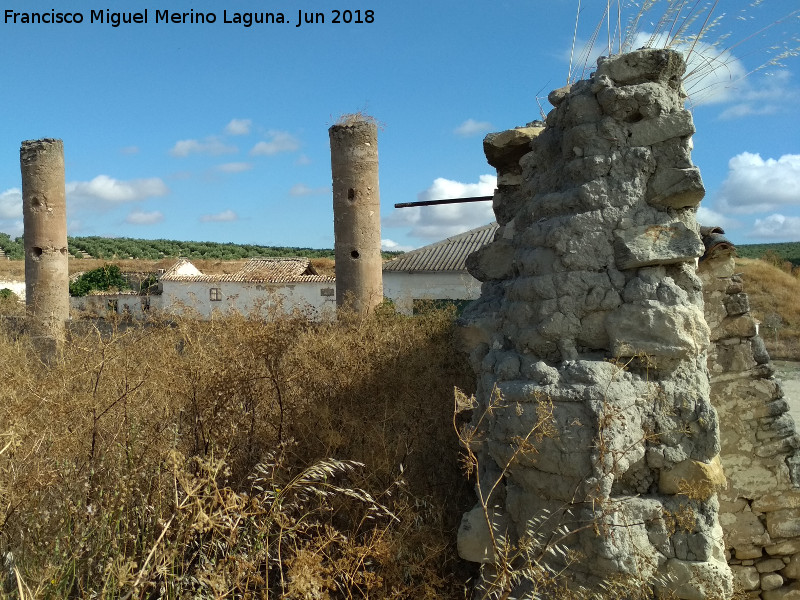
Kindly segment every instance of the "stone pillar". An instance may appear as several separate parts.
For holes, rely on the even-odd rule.
[[[378,169],[377,125],[373,119],[359,115],[348,115],[329,129],[333,186],[333,201],[335,244],[336,298],[338,308],[350,302],[357,312],[367,312],[382,302],[383,298],[380,228],[380,203]]]
[[[20,152],[23,204],[26,292],[26,305],[28,317],[28,330],[34,339],[45,346],[58,345],[64,340],[65,322],[69,317],[69,288],[64,158],[62,141],[53,139],[22,141]]]
[[[464,558],[484,563],[482,585],[487,593],[558,597],[557,586],[583,586],[605,597],[656,596],[664,592],[680,599],[730,598],[732,577],[724,556],[717,491],[726,484],[719,461],[720,443],[717,414],[710,402],[706,360],[710,331],[704,319],[702,288],[694,267],[704,248],[694,214],[705,190],[690,153],[694,127],[680,80],[686,66],[679,52],[648,49],[600,60],[593,77],[549,94],[554,107],[545,122],[486,137],[484,144],[488,161],[499,170],[493,208],[500,226],[494,241],[468,258],[468,269],[483,282],[482,297],[465,310],[463,337],[478,379],[473,425],[463,438],[476,459],[479,505],[463,517],[458,549]],[[507,577],[510,567],[520,578]]]

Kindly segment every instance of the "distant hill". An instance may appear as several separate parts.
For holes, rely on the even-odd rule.
[[[784,261],[788,261],[792,263],[796,266],[800,265],[800,242],[788,242],[784,243],[758,244],[735,245],[738,256],[745,258],[762,258],[767,252],[774,252],[776,256]]]
[[[310,258],[334,258],[334,249],[318,249],[302,247],[286,247],[243,244],[165,240],[148,240],[122,237],[116,238],[93,236],[84,237],[68,237],[68,248],[71,255],[76,258],[85,258],[89,257],[108,260],[125,259],[158,260],[164,258],[172,258],[183,257],[199,259],[232,260],[259,257],[275,257],[302,256]],[[10,260],[24,260],[24,246],[22,237],[12,239],[8,234],[0,233],[0,248]],[[402,253],[396,252],[383,252],[385,259]]]

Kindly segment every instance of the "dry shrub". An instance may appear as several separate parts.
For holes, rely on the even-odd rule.
[[[745,291],[748,295],[753,316],[761,322],[760,331],[771,357],[775,359],[800,360],[800,303],[796,302],[800,294],[800,279],[778,266],[763,260],[736,258],[737,270],[742,272]]]
[[[19,598],[18,588],[37,598],[249,598],[273,596],[291,598],[463,598],[463,579],[454,549],[456,521],[471,500],[457,465],[458,441],[451,428],[453,386],[470,388],[471,378],[465,359],[451,347],[452,314],[436,310],[411,319],[380,310],[368,318],[342,314],[338,322],[312,323],[300,316],[267,321],[236,316],[208,321],[182,319],[116,328],[109,334],[74,331],[62,356],[47,367],[36,359],[26,338],[0,337],[0,376],[5,383],[0,400],[0,553],[0,598]]]

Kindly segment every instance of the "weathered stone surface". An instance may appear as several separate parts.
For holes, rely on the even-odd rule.
[[[800,508],[800,490],[782,490],[765,494],[753,500],[752,507],[754,511],[764,513],[776,511],[788,508]]]
[[[759,573],[768,573],[778,571],[784,568],[785,564],[783,560],[779,558],[768,558],[757,562],[755,565]]]
[[[720,522],[725,533],[726,546],[736,548],[746,546],[763,546],[770,543],[770,539],[768,535],[765,527],[757,515],[748,510],[735,513],[727,512],[721,507],[720,514]]]
[[[800,584],[795,583],[789,586],[785,586],[775,590],[766,591],[762,593],[762,600],[800,600]]]
[[[789,563],[781,570],[781,574],[790,579],[800,579],[800,554],[794,554],[791,558]]]
[[[703,350],[707,346],[708,330],[700,309],[689,306],[670,306],[651,301],[645,306],[625,304],[608,315],[606,322],[606,328],[609,336],[611,353],[618,357],[634,356],[641,353],[651,356],[677,358],[689,356]]]
[[[754,590],[760,588],[760,575],[754,566],[731,566],[731,570],[735,581],[746,591]]]
[[[679,84],[679,80],[686,67],[682,55],[662,49],[649,48],[638,50],[625,54],[609,57],[602,57],[598,62],[596,73],[596,78],[607,77],[619,85],[629,85],[655,81],[665,86],[673,87]]]
[[[783,538],[800,537],[800,508],[789,508],[766,513],[766,524],[768,532],[772,538]]]
[[[767,591],[774,590],[780,588],[784,583],[784,579],[779,574],[775,573],[766,573],[761,576],[761,581],[760,586],[762,590]]]
[[[483,144],[488,163],[498,169],[507,169],[514,166],[518,166],[519,159],[530,151],[530,141],[544,131],[544,127],[522,127],[495,133],[490,133],[484,139]]]
[[[514,247],[509,243],[498,242],[483,247],[470,254],[466,260],[466,266],[471,275],[480,281],[499,280],[509,278],[513,273],[513,262],[515,251]]]
[[[650,182],[648,201],[655,206],[677,208],[696,207],[705,196],[705,190],[699,170],[695,167],[681,169],[666,167],[657,170]]]
[[[796,553],[800,553],[800,537],[788,540],[779,540],[765,547],[766,552],[770,555],[777,555],[781,556]]]
[[[550,94],[554,109],[547,116],[545,129],[528,141],[517,131],[487,138],[487,156],[498,168],[499,186],[492,205],[501,230],[488,250],[471,258],[470,269],[484,279],[482,298],[465,313],[465,321],[494,323],[497,329],[477,335],[470,359],[479,379],[473,423],[480,428],[482,442],[474,448],[482,464],[506,474],[496,507],[513,532],[525,532],[530,519],[567,504],[575,508],[567,521],[576,533],[569,542],[587,558],[570,566],[569,579],[574,585],[595,585],[599,579],[621,575],[639,576],[647,586],[656,572],[674,576],[669,586],[681,598],[728,598],[733,580],[725,561],[715,490],[725,483],[721,471],[711,460],[719,452],[718,419],[709,399],[709,378],[705,364],[710,335],[702,311],[702,286],[693,269],[704,249],[691,208],[702,194],[702,182],[692,164],[689,138],[695,129],[685,107],[679,78],[684,59],[670,51],[641,51],[641,65],[627,57],[603,61],[592,81],[579,82]],[[665,519],[688,500],[696,514],[688,528],[668,526]],[[553,435],[530,441],[541,410],[547,397]],[[479,562],[486,560],[486,535],[472,538],[472,549],[461,552]],[[691,500],[662,491],[681,492],[681,478],[689,476]],[[538,525],[540,534],[564,521],[558,518]],[[503,405],[492,405],[492,390],[502,391]],[[563,567],[558,556],[547,556],[554,569]],[[721,307],[718,322],[729,317]]]
[[[671,264],[692,261],[703,253],[704,247],[700,238],[697,233],[689,229],[681,222],[676,222],[669,225],[647,225],[616,232],[615,237],[615,256],[617,267],[622,270],[661,264]]]
[[[477,505],[470,511],[464,514],[458,531],[457,546],[459,556],[465,560],[481,563],[493,563],[495,559],[494,547],[488,521],[482,507]],[[506,535],[507,521],[502,514],[495,512],[490,514],[495,535]]]
[[[737,337],[742,338],[749,338],[756,335],[756,329],[754,319],[749,315],[742,315],[735,317],[731,317],[724,319],[720,325],[712,332],[711,339],[714,341],[721,339]]]
[[[676,597],[685,600],[707,600],[713,598],[730,598],[732,594],[732,580],[728,565],[723,561],[690,562],[672,558],[667,561],[663,571],[671,580],[670,587]],[[657,584],[657,588],[664,589],[661,585]]]

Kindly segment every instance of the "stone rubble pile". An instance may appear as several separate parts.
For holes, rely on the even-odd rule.
[[[774,371],[752,315],[741,278],[735,271],[731,246],[718,230],[704,231],[707,249],[698,271],[703,282],[705,302],[705,317],[711,331],[712,346],[707,359],[711,380],[711,397],[721,421],[721,458],[729,484],[720,494],[720,519],[724,532],[728,560],[735,578],[750,598],[768,600],[800,600],[800,439],[779,382],[773,378]]]
[[[481,298],[466,309],[462,338],[479,380],[471,448],[479,458],[478,489],[488,509],[478,506],[463,518],[458,547],[462,557],[485,564],[484,579],[489,582],[501,540],[560,540],[557,545],[580,554],[562,558],[558,551],[541,557],[555,569],[568,565],[568,578],[575,583],[592,586],[617,577],[686,599],[730,598],[733,580],[725,558],[716,491],[726,484],[718,458],[720,447],[717,414],[710,402],[706,361],[710,333],[703,314],[702,286],[694,268],[704,249],[694,212],[705,192],[698,169],[691,162],[691,138],[694,128],[680,80],[686,67],[680,53],[650,49],[601,60],[593,77],[549,94],[554,108],[543,122],[486,137],[486,157],[499,173],[493,208],[500,226],[495,241],[469,257],[468,268],[483,283]],[[536,423],[551,409],[553,431],[539,437]],[[519,593],[536,585],[530,580],[516,586]]]

